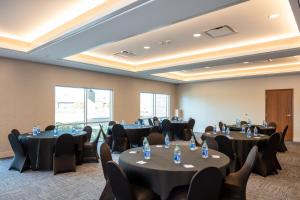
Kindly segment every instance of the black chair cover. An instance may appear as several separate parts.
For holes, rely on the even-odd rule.
[[[126,150],[127,148],[127,136],[126,131],[122,125],[118,124],[117,124],[113,126],[112,131],[112,136],[113,140],[112,149],[113,152],[122,152]]]
[[[156,133],[154,132],[150,134],[147,138],[148,141],[150,145],[163,145],[164,143],[164,138],[162,134],[160,133]]]
[[[45,131],[51,131],[55,129],[55,125],[48,125],[45,129]]]

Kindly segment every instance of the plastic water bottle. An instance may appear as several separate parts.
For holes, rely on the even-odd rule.
[[[38,125],[37,125],[36,129],[36,133],[38,136],[41,132],[40,126]]]
[[[57,136],[58,134],[58,128],[56,126],[53,131],[54,132],[54,136]]]
[[[242,125],[241,132],[245,134],[246,133],[244,125],[243,127]]]
[[[249,127],[247,130],[247,138],[251,138],[252,136],[251,129]]]
[[[167,150],[170,146],[170,142],[169,138],[168,133],[167,133],[164,140],[165,140],[165,145],[164,146]]]
[[[201,153],[203,158],[206,158],[204,159],[208,158],[208,146],[206,142],[206,141],[205,139],[202,145]]]
[[[263,120],[263,126],[266,127],[268,126],[265,120]]]
[[[143,151],[145,151],[145,147],[148,145],[149,147],[149,143],[146,137],[144,137],[143,142]]]
[[[248,126],[251,127],[252,123],[250,119],[248,119]]]
[[[225,125],[223,124],[222,128],[222,132],[225,133],[226,129]]]
[[[258,134],[258,130],[256,126],[254,129],[254,134],[252,135],[257,136]]]
[[[32,132],[33,136],[37,135],[37,128],[34,126],[32,130]]]
[[[240,127],[240,120],[238,118],[236,121],[236,126],[239,127]]]
[[[147,143],[144,148],[144,159],[149,160],[151,157],[151,149],[149,144]]]
[[[193,136],[190,141],[190,143],[189,147],[191,151],[195,151],[196,150],[196,146],[195,141]]]
[[[227,127],[226,131],[226,135],[230,135],[230,129]]]
[[[213,128],[213,133],[216,133],[217,132],[217,128],[215,124]]]
[[[179,145],[176,145],[175,149],[174,150],[174,154],[173,159],[175,164],[180,164],[181,162],[181,150]]]

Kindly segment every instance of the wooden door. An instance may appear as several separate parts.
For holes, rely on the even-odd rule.
[[[288,132],[285,137],[285,140],[292,141],[293,139],[293,89],[281,89],[277,90],[266,90],[266,101],[265,120],[268,122],[276,122],[277,126],[277,131],[281,131],[282,132],[285,126],[288,125]]]

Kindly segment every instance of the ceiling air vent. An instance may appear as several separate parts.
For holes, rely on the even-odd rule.
[[[115,56],[128,58],[129,57],[133,57],[137,55],[132,52],[128,51],[121,51],[119,52],[118,52],[112,55],[114,55]]]
[[[227,25],[223,25],[225,26],[216,27],[218,28],[211,29],[205,32],[207,35],[213,38],[223,37],[226,36],[236,33],[236,31],[232,28]]]

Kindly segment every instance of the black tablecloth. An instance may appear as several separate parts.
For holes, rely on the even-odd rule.
[[[148,136],[152,127],[152,126],[139,125],[133,124],[126,124],[128,125],[123,125],[124,129],[126,130],[126,134],[128,138],[130,145],[136,145],[141,146],[142,144],[143,138]],[[112,135],[112,126],[109,126],[108,129],[108,134],[111,135]]]
[[[138,161],[144,160],[143,155],[141,148],[137,148],[128,150],[124,152],[120,155],[119,162],[120,165],[125,171],[131,181],[144,185],[152,189],[156,194],[160,195],[161,199],[167,199],[170,192],[173,188],[177,186],[188,185],[190,182],[193,175],[198,171],[211,166],[219,168],[225,175],[226,168],[230,161],[227,156],[219,152],[209,149],[209,158],[205,159],[201,157],[200,148],[193,152],[189,150],[188,146],[182,146],[182,164],[178,164],[179,165],[173,163],[173,153],[175,146],[171,146],[169,149],[165,149],[162,147],[151,146],[151,160],[145,160],[147,163],[143,165],[135,163]],[[191,164],[195,166],[194,168],[184,168],[183,164]],[[212,158],[211,155],[219,155],[221,158]],[[137,154],[132,154],[129,152],[137,150]]]
[[[261,125],[252,125],[253,128],[256,127],[258,128],[258,133],[266,135],[270,135],[269,136],[273,134],[275,132],[275,128],[273,127],[265,127]],[[228,128],[232,131],[241,131],[241,127],[237,127],[236,125],[227,125]]]
[[[254,137],[248,138],[246,134],[241,133],[237,131],[231,131],[229,138],[232,142],[232,146],[234,151],[238,157],[240,161],[241,166],[243,165],[251,149],[254,145],[263,146],[265,143],[269,138],[269,136],[261,134],[260,133],[258,137]],[[214,138],[218,135],[224,135],[224,133],[220,132],[215,133],[211,132],[206,132],[208,133],[203,133],[203,138],[207,140],[209,141],[207,142],[212,142],[211,140],[215,141],[214,140]]]
[[[184,134],[183,133],[185,128],[187,127],[188,123],[189,122],[183,121],[171,121],[171,125],[170,130],[172,139],[182,139]]]
[[[30,163],[32,170],[52,170],[53,166],[53,156],[56,140],[58,136],[64,133],[68,133],[73,135],[76,146],[76,151],[77,163],[81,165],[82,159],[82,155],[83,144],[86,140],[86,131],[81,131],[77,133],[73,133],[66,131],[60,132],[56,135],[54,135],[54,131],[47,131],[42,133],[39,135],[23,134],[19,136],[19,140],[24,147],[27,152],[29,153]]]

